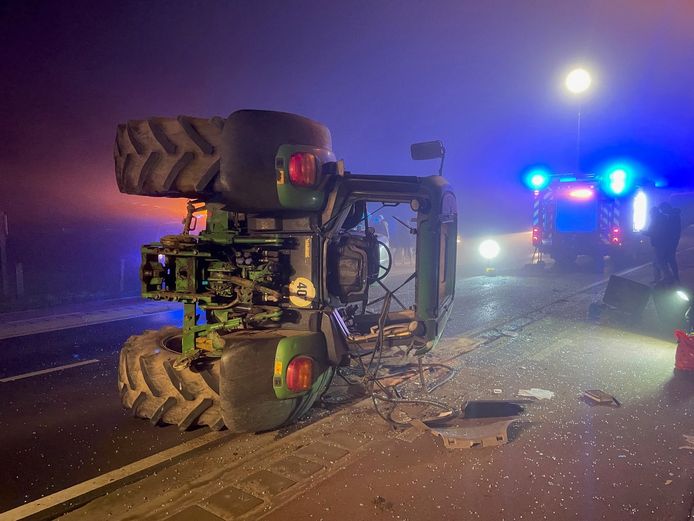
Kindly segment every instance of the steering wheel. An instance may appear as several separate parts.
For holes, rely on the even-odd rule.
[[[390,272],[393,264],[393,260],[391,252],[386,244],[380,240],[376,240],[376,244],[378,245],[379,259],[379,272],[374,282],[382,281]],[[387,254],[387,261],[386,265],[381,264],[381,246]],[[381,270],[383,270],[383,274],[381,275]]]

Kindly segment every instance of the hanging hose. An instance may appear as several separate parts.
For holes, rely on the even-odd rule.
[[[393,292],[387,290],[378,320],[378,333],[374,348],[369,352],[358,354],[352,358],[358,361],[364,371],[363,382],[367,389],[371,390],[371,398],[377,413],[381,418],[392,426],[401,428],[411,426],[411,421],[404,422],[396,420],[392,416],[399,405],[418,405],[432,407],[444,412],[431,418],[425,418],[421,421],[429,421],[444,418],[450,419],[455,417],[460,413],[455,409],[442,402],[426,398],[406,398],[402,396],[397,388],[397,384],[389,388],[385,387],[381,382],[382,379],[409,373],[419,374],[421,388],[428,394],[449,381],[457,374],[457,370],[450,366],[438,363],[428,364],[423,364],[421,356],[417,358],[417,373],[412,369],[407,370],[400,373],[378,376],[383,366],[383,353],[387,319]],[[425,383],[424,372],[425,365],[429,369],[435,367],[444,368],[450,372],[447,376],[430,387]],[[385,402],[393,405],[386,413],[379,408],[379,402]],[[371,354],[369,362],[365,366],[363,358]]]

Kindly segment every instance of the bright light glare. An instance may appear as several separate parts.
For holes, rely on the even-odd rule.
[[[488,260],[492,260],[498,256],[500,252],[500,247],[497,241],[491,239],[487,239],[482,242],[479,246],[479,252],[482,257]]]
[[[591,84],[591,76],[585,69],[579,68],[571,71],[567,76],[565,84],[569,91],[575,94],[581,93],[587,90]]]
[[[593,198],[594,194],[593,190],[586,188],[576,189],[569,192],[569,196],[573,198],[580,199],[588,199]]]
[[[611,197],[621,197],[634,194],[638,179],[642,174],[640,165],[629,159],[622,159],[613,162],[605,167],[601,167],[600,179],[602,188],[607,195]]]
[[[549,172],[542,168],[536,168],[526,173],[524,177],[524,182],[530,189],[535,190],[543,190],[550,184],[551,176]]]
[[[626,187],[627,174],[625,170],[621,169],[613,170],[609,175],[609,179],[610,189],[615,195],[618,195],[625,191]]]
[[[638,232],[643,231],[646,226],[648,211],[648,199],[644,191],[638,191],[634,197],[633,206],[633,231]]]
[[[690,298],[689,297],[685,292],[681,290],[677,290],[676,292],[677,296],[683,300],[684,301],[689,302]]]
[[[538,188],[544,184],[545,180],[546,179],[544,175],[540,174],[535,174],[531,177],[530,181],[533,187]]]

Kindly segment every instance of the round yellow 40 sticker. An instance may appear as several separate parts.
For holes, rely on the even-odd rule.
[[[298,307],[307,307],[311,305],[316,296],[316,290],[314,284],[309,279],[302,277],[295,278],[297,279],[292,280],[289,286],[289,299],[292,304]]]

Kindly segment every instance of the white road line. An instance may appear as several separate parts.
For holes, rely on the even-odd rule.
[[[79,507],[99,496],[142,478],[161,468],[171,465],[198,452],[199,450],[219,444],[235,436],[227,432],[210,432],[179,445],[68,488],[5,512],[0,513],[0,521],[13,521],[25,519],[53,519],[59,515]]]
[[[154,315],[178,311],[179,307],[170,304],[165,309],[155,308],[142,308],[119,315],[125,308],[120,308],[113,310],[100,311],[83,313],[72,313],[61,315],[55,315],[11,322],[0,324],[0,340],[51,332],[84,327],[98,324],[115,322],[147,317]]]
[[[5,383],[50,373],[60,371],[66,369],[82,366],[99,362],[99,359],[92,359],[88,360],[64,365],[42,370],[26,373],[10,377],[0,379],[0,383]]]

